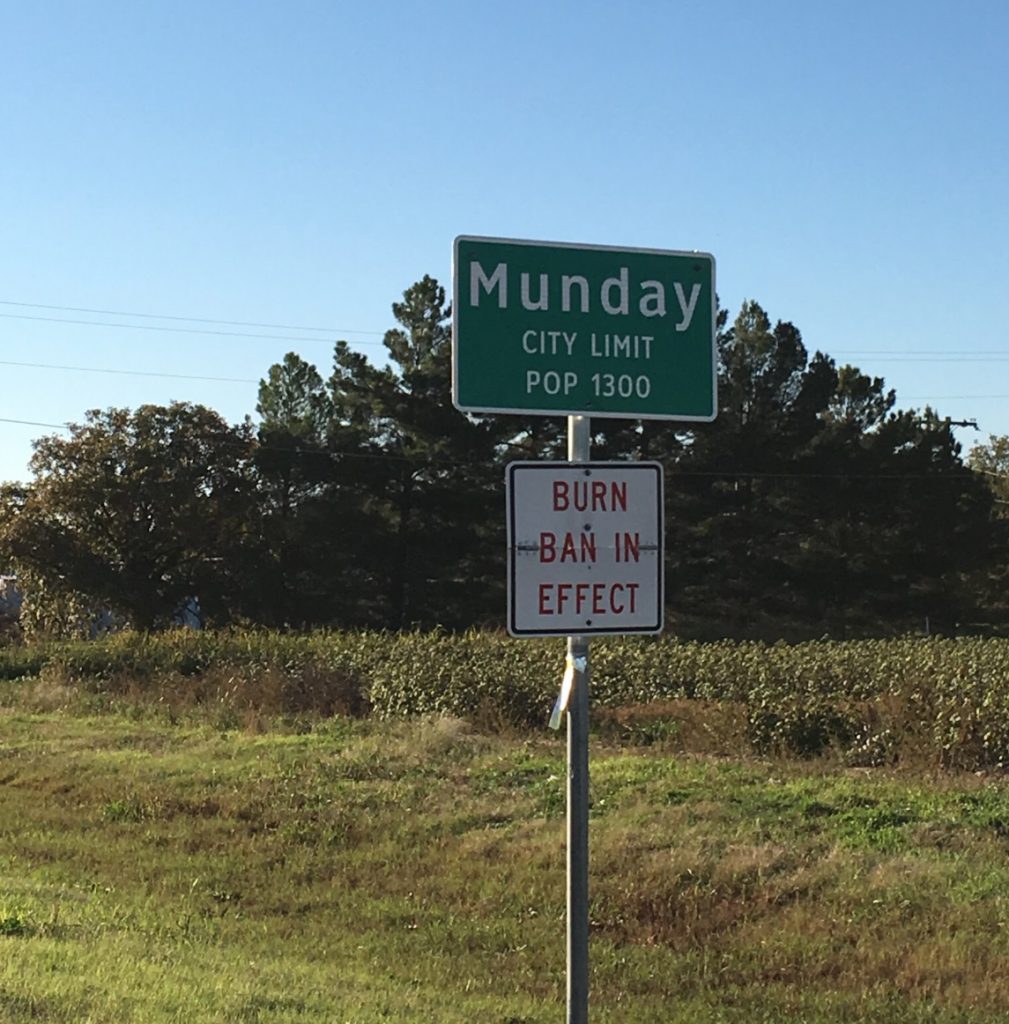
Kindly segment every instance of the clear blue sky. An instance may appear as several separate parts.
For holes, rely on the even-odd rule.
[[[5,3],[0,14],[0,479],[27,479],[32,438],[50,429],[7,421],[65,424],[91,408],[186,400],[212,405],[232,422],[254,412],[258,379],[291,349],[329,372],[333,338],[344,337],[381,362],[391,303],[426,272],[449,284],[452,239],[465,234],[708,251],[716,256],[720,297],[733,315],[747,297],[800,328],[807,346],[886,378],[904,407],[931,404],[946,416],[977,419],[982,433],[958,432],[964,444],[1009,431],[1009,349],[1004,312],[1009,268],[1009,5],[1002,0],[856,0],[839,5],[779,0],[680,2],[397,2],[171,0]],[[326,328],[319,332],[203,324],[208,330],[298,336],[304,341],[182,332],[201,324],[75,312],[68,307]],[[162,331],[63,323],[60,319],[176,328]],[[151,376],[63,370],[54,366],[133,371]],[[193,380],[156,374],[238,378],[243,382]]]

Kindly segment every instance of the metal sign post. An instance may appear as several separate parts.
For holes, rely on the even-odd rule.
[[[591,462],[590,417],[580,415],[568,416],[568,461],[511,462],[506,472],[506,501],[508,512],[508,631],[515,636],[566,636],[567,648],[565,671],[549,725],[558,730],[566,711],[568,719],[567,838],[567,995],[569,1024],[587,1024],[589,913],[588,877],[590,636],[611,634],[656,633],[661,629],[663,616],[663,468],[655,462]]]
[[[463,412],[567,416],[569,463],[590,463],[590,416],[710,422],[717,414],[717,308],[714,258],[707,253],[458,236],[453,251],[453,403]],[[511,464],[507,477],[509,552],[509,633],[516,636],[567,636],[567,660],[564,679],[550,724],[555,728],[568,711],[567,850],[567,1023],[587,1024],[589,979],[589,635],[660,632],[663,623],[662,472],[658,463],[598,464],[579,469],[576,483],[567,464],[544,464],[538,473],[527,472],[531,464]],[[573,513],[592,513],[570,521]]]
[[[568,664],[585,666],[583,671],[575,673],[568,714],[567,848],[567,1024],[588,1024],[589,956],[589,844],[588,829],[589,807],[589,641],[584,637],[570,635],[567,639]],[[574,462],[590,461],[590,419],[583,416],[569,416],[568,421],[568,460]]]

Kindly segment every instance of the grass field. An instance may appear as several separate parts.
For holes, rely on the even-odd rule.
[[[212,707],[185,714],[148,699],[91,715],[62,682],[5,682],[0,721],[0,1022],[413,1022],[541,1024],[564,1021],[564,743],[544,730],[477,727],[452,717],[391,720],[303,714],[222,718]],[[639,729],[625,717],[592,740],[591,1019],[600,1024],[758,1024],[768,1022],[907,1024],[1009,1021],[1009,791],[997,775],[846,766],[842,759],[788,760],[688,752],[684,729],[702,730],[705,705],[683,705]]]

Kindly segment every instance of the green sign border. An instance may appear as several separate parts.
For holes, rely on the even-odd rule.
[[[455,238],[453,249],[453,325],[452,398],[455,406],[463,412],[555,416],[577,416],[710,422],[717,417],[717,360],[715,261],[711,254],[705,252],[610,246],[465,235]],[[559,395],[557,406],[542,405],[531,399],[529,405],[514,404],[514,394],[497,399],[493,394],[490,401],[472,401],[473,387],[464,385],[477,371],[473,364],[473,352],[480,347],[472,341],[472,314],[463,314],[459,300],[462,293],[460,247],[467,243],[500,247],[543,249],[560,254],[564,252],[602,254],[615,256],[702,259],[710,264],[710,354],[698,353],[696,339],[692,359],[704,363],[702,376],[695,372],[690,382],[693,391],[690,402],[671,397],[672,408],[645,410],[633,407],[635,396],[623,397],[619,408],[567,402]],[[598,313],[558,313],[566,326],[585,328],[585,318],[591,318],[589,328],[598,330]],[[493,379],[501,379],[501,365],[492,365],[484,371]],[[689,335],[695,338],[701,326],[690,328]],[[479,314],[483,320],[493,316],[493,311]],[[619,270],[619,263],[614,259],[613,274]],[[503,316],[514,317],[514,311],[504,311]],[[513,281],[510,288],[517,291],[519,282]],[[683,411],[684,404],[692,406],[691,411]],[[701,406],[706,409],[701,413],[694,411]],[[668,361],[661,371],[668,372]]]

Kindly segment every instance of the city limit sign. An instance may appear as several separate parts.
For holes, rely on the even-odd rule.
[[[658,633],[663,625],[663,532],[662,467],[655,462],[514,462],[507,467],[508,545],[508,630],[514,636]]]
[[[606,247],[461,236],[455,240],[453,268],[453,402],[462,411],[711,421],[717,412],[714,257],[706,253]]]

